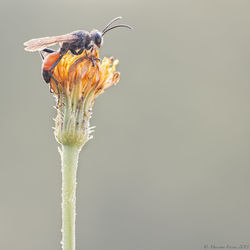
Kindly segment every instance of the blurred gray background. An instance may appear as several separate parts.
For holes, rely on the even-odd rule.
[[[194,250],[204,249],[206,244],[239,246],[239,244],[250,244],[250,41],[250,0],[171,0],[159,1],[126,0],[118,1],[113,0],[31,1],[0,1],[1,52],[0,145],[0,237],[1,249],[20,250],[59,250],[61,237],[61,181],[60,160],[52,129],[56,112],[54,108],[55,102],[40,74],[41,62],[38,53],[28,53],[23,50],[23,42],[31,38],[63,34],[79,29],[102,29],[106,23],[114,17],[121,15],[125,23],[134,26],[134,31],[120,29],[106,34],[101,56],[113,56],[121,61],[117,70],[121,72],[121,79],[118,85],[108,90],[96,101],[91,125],[96,126],[94,137],[81,152],[79,165],[77,199],[77,250]]]

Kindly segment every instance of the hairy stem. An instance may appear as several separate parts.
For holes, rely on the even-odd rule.
[[[78,159],[80,148],[74,145],[62,145],[61,157],[62,163],[62,246],[63,250],[75,250],[75,228],[76,204],[75,206],[76,200],[76,177],[77,171]]]

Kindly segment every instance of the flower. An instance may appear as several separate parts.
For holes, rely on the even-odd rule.
[[[99,58],[99,53],[96,49],[86,55],[84,51],[81,55],[77,56],[67,53],[61,60],[55,68],[53,72],[53,77],[50,82],[50,87],[58,102],[57,109],[57,113],[55,131],[55,136],[58,142],[64,145],[75,145],[80,148],[90,139],[92,138],[91,134],[93,127],[89,127],[89,121],[91,117],[93,104],[96,98],[105,91],[104,90],[118,83],[120,77],[120,73],[115,71],[118,61],[113,58],[109,58],[105,57],[101,62]]]

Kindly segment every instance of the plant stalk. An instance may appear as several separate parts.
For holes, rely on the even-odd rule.
[[[61,157],[62,165],[62,250],[75,250],[75,228],[76,206],[76,180],[78,160],[80,149],[78,146],[72,145],[62,145]]]

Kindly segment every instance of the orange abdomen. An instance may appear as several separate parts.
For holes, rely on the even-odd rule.
[[[43,64],[43,70],[48,71],[53,65],[60,56],[60,53],[59,52],[56,52],[52,53],[45,57]]]
[[[51,72],[49,71],[50,69],[56,61],[60,56],[60,53],[59,52],[55,52],[53,53],[52,53],[45,57],[44,62],[43,60],[42,70],[42,74],[43,78],[47,84],[48,83],[49,83],[51,79],[51,75],[54,69]]]

